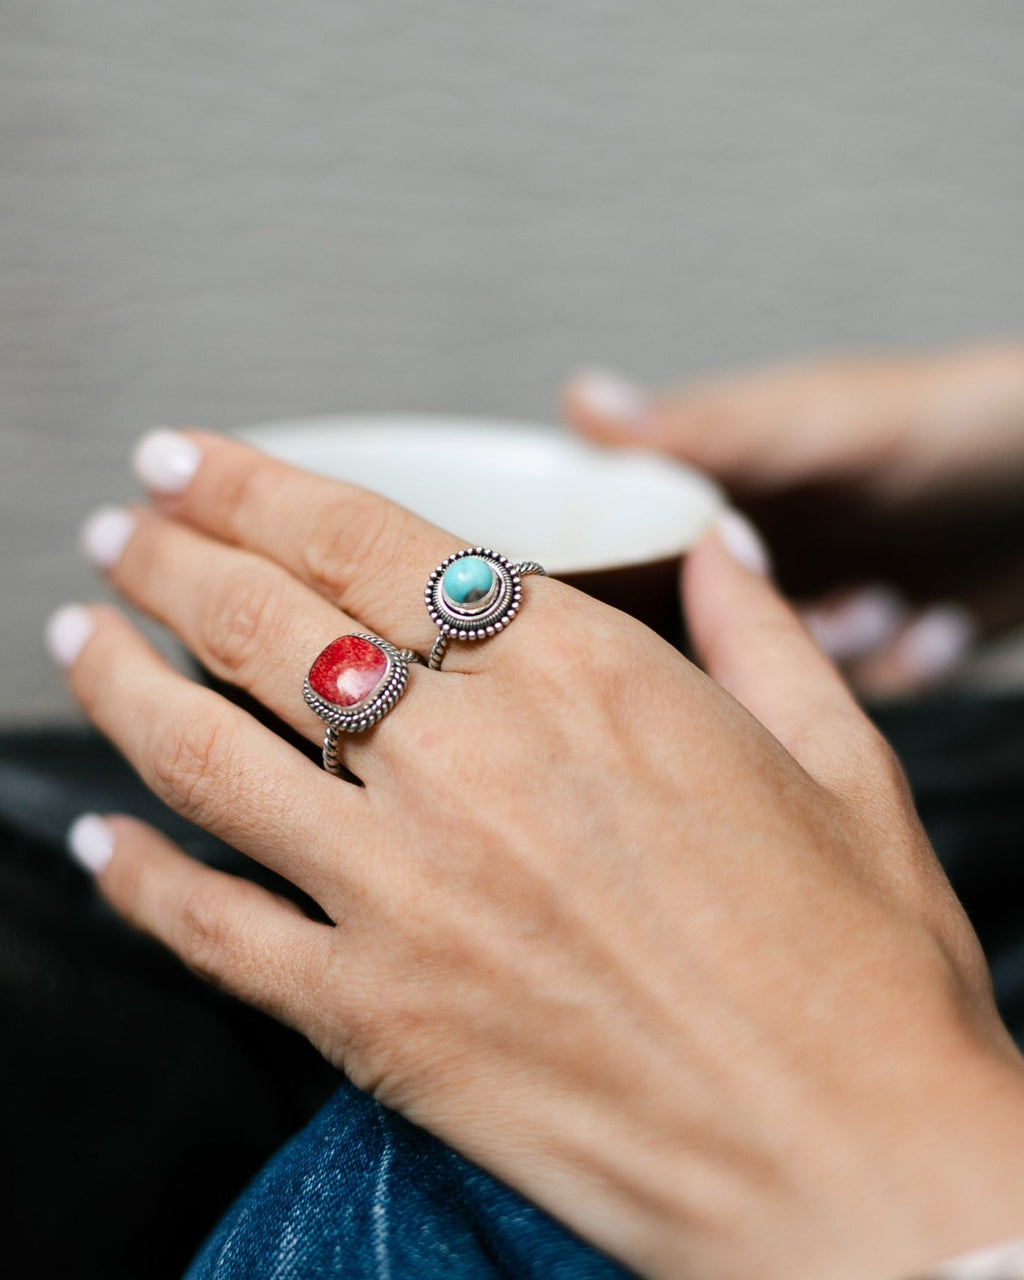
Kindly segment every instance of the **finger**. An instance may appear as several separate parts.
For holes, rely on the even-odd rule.
[[[829,784],[845,779],[850,763],[845,749],[854,731],[874,734],[840,675],[818,648],[792,608],[779,595],[766,574],[767,561],[756,533],[744,517],[729,511],[684,559],[682,587],[687,621],[699,659],[708,673],[754,715],[812,775]]]
[[[910,610],[906,599],[893,588],[882,585],[869,585],[830,593],[827,597],[800,609],[800,618],[820,649],[833,661],[840,664],[863,660],[880,651],[892,641],[906,623]]]
[[[875,698],[889,698],[911,695],[941,684],[957,671],[977,635],[977,626],[971,613],[965,607],[952,603],[940,603],[911,615],[890,642],[878,652],[850,666],[850,681],[863,696]]]
[[[654,399],[634,383],[610,371],[594,369],[576,375],[563,387],[562,402],[564,415],[575,428],[585,434],[610,443],[625,443],[647,433],[653,426]]]
[[[240,442],[211,434],[158,432],[143,439],[136,451],[136,469],[165,510],[219,539],[265,556],[392,643],[425,653],[437,635],[422,601],[429,572],[446,556],[466,544],[384,498],[356,486],[296,469]]]
[[[68,831],[69,853],[95,877],[100,891],[121,915],[137,928],[165,944],[198,975],[298,1029],[307,1031],[314,1016],[309,993],[317,991],[331,959],[334,928],[311,921],[295,906],[250,881],[216,871],[194,860],[149,825],[127,817],[87,814],[79,818]]]
[[[356,844],[373,842],[373,830],[364,790],[333,778],[235,705],[175,671],[121,615],[107,607],[66,606],[51,618],[46,635],[52,655],[66,668],[71,689],[97,727],[116,745],[155,794],[175,811],[291,880],[331,911],[325,896],[345,875],[345,851]],[[345,843],[336,835],[343,826]]]
[[[1024,557],[1016,556],[985,575],[979,568],[953,601],[939,601],[915,611],[886,647],[866,663],[854,665],[850,672],[851,682],[867,697],[890,697],[919,692],[943,683],[961,668],[977,642],[996,642],[1018,628],[1024,619]],[[982,660],[986,677],[996,680],[1018,678],[1017,646],[1012,641],[1001,653],[997,644],[990,647]]]
[[[778,399],[777,392],[756,394],[748,388],[749,379],[666,394],[651,394],[613,373],[593,370],[573,378],[563,390],[563,412],[569,423],[582,433],[609,444],[644,446],[661,450],[706,469],[726,482],[741,481],[751,471],[766,483],[781,454],[779,429],[787,424],[772,413]]]
[[[302,697],[303,681],[314,659],[327,644],[343,633],[361,632],[367,629],[265,557],[217,541],[190,526],[151,509],[123,510],[103,507],[84,524],[81,541],[86,554],[131,601],[173,630],[196,657],[211,673],[243,689],[310,741],[322,740],[325,727]],[[350,751],[379,750],[388,740],[376,732],[353,736]],[[416,692],[421,711],[439,686],[429,679]]]
[[[810,479],[819,485],[875,470],[886,484],[892,483],[897,467],[891,449],[895,426],[905,421],[922,380],[914,362],[859,360],[767,368],[690,386],[667,394],[648,395],[608,375],[573,379],[565,392],[565,410],[570,422],[583,432],[612,443],[639,444],[671,453],[709,471],[736,492],[767,494]]]

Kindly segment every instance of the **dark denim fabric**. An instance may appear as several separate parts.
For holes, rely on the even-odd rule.
[[[189,1271],[187,1280],[312,1280],[344,1277],[348,1280],[491,1280],[618,1280],[630,1274],[574,1237],[546,1214],[430,1136],[346,1083],[301,1133],[279,1152],[223,1219]]]

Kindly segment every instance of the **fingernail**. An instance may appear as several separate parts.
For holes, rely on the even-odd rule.
[[[52,614],[46,625],[44,635],[46,646],[54,662],[66,669],[72,667],[95,628],[95,621],[89,609],[83,606],[73,604],[62,607]]]
[[[714,527],[722,544],[734,560],[753,573],[766,577],[770,569],[770,557],[762,538],[751,522],[739,512],[729,509],[719,515]]]
[[[93,875],[101,874],[109,864],[114,851],[114,838],[109,824],[96,814],[87,813],[78,817],[69,828],[66,837],[67,850],[72,858]]]
[[[573,382],[573,395],[594,415],[608,420],[620,427],[636,430],[645,425],[648,417],[650,405],[649,398],[635,385],[615,374],[602,370],[592,370],[579,375]]]
[[[807,609],[802,614],[805,624],[818,645],[827,655],[840,663],[863,657],[878,649],[894,636],[907,615],[908,607],[898,592],[885,587],[867,587],[859,590],[837,605]]]
[[[965,609],[956,605],[936,605],[929,609],[906,631],[897,644],[896,655],[901,664],[917,678],[934,678],[947,674],[956,666],[977,635],[977,629],[971,614]]]
[[[143,436],[137,443],[133,451],[133,467],[137,476],[146,488],[159,494],[178,494],[186,488],[196,473],[200,460],[200,450],[193,442],[180,433],[165,429],[156,429]]]
[[[79,536],[79,546],[85,558],[98,568],[111,569],[117,564],[134,530],[136,522],[135,517],[126,509],[113,506],[104,506],[92,513],[83,524]]]

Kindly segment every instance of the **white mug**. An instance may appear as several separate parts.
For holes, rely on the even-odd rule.
[[[515,560],[538,560],[549,572],[634,615],[673,641],[681,639],[676,582],[678,562],[725,505],[721,491],[705,476],[673,460],[638,449],[608,449],[580,439],[557,427],[468,417],[353,415],[301,419],[246,426],[236,434],[262,449],[295,465],[373,489],[472,544],[491,547]],[[433,566],[424,566],[424,582]]]

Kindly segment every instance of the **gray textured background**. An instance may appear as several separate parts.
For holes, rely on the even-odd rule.
[[[99,501],[132,493],[124,458],[131,438],[154,422],[216,425],[334,409],[428,409],[547,416],[564,372],[598,360],[660,382],[749,362],[825,350],[927,345],[1020,330],[1024,232],[1024,6],[1017,0],[844,0],[689,3],[563,0],[496,5],[476,0],[183,0],[0,0],[0,716],[9,721],[66,714],[68,706],[40,652],[39,629],[52,606],[94,590],[72,547],[79,520]]]

